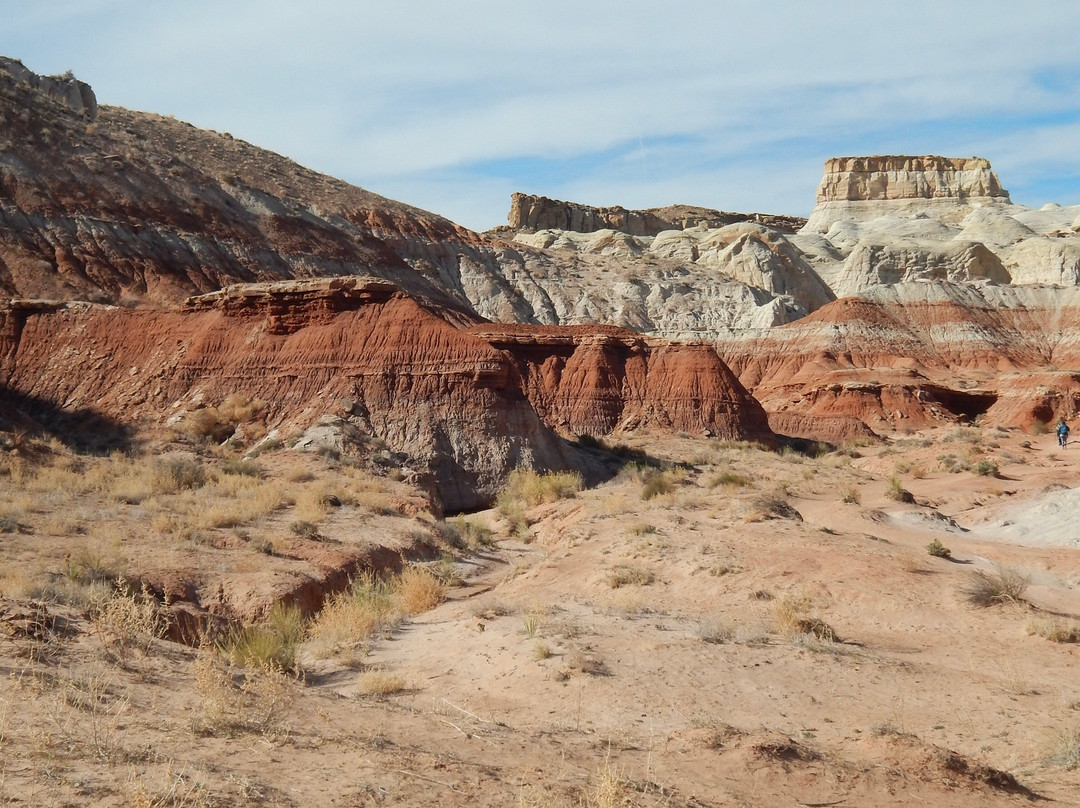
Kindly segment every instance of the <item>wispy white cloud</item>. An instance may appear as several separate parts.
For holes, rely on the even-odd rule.
[[[7,11],[0,49],[44,73],[71,68],[95,86],[100,101],[170,114],[247,139],[327,172],[481,229],[503,221],[511,190],[541,192],[598,204],[641,206],[686,202],[729,208],[808,213],[823,160],[833,154],[898,152],[979,154],[991,158],[1005,185],[1021,187],[1040,205],[1040,187],[1061,192],[1063,171],[1077,178],[1075,126],[1080,119],[1080,62],[1074,40],[1080,25],[1080,3],[1052,0],[1021,6],[1011,0],[805,3],[685,2],[670,7],[640,0],[556,0],[530,5],[478,0],[455,4],[426,0],[378,2],[255,0],[166,2],[162,0],[58,0]],[[1068,189],[1080,201],[1080,179]]]

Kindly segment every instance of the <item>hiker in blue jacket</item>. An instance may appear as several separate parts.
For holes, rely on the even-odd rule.
[[[1063,417],[1059,422],[1057,429],[1059,444],[1062,448],[1066,446],[1068,437],[1070,430]]]

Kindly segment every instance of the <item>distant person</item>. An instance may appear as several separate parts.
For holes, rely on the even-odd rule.
[[[1061,447],[1065,447],[1067,444],[1068,437],[1070,430],[1063,417],[1059,422],[1057,429],[1058,440]]]

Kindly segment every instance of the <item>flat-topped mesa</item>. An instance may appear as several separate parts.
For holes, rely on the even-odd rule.
[[[793,232],[805,223],[801,218],[778,215],[733,213],[686,205],[679,205],[641,210],[629,210],[620,206],[596,207],[520,193],[513,193],[508,217],[509,229],[517,231],[559,230],[588,233],[604,230],[613,230],[635,236],[651,237],[665,231],[686,229],[697,226],[716,228],[743,221],[752,221],[783,232]]]
[[[1008,191],[1003,188],[989,161],[981,157],[957,158],[934,156],[878,156],[832,158],[826,161],[824,175],[817,191],[817,204],[802,232],[826,233],[838,221],[864,221],[888,214],[897,214],[904,217],[925,213],[945,223],[958,223],[974,207],[1011,203]]]
[[[979,157],[953,158],[934,156],[868,156],[831,158],[825,162],[825,174],[817,190],[817,202],[911,199],[956,199],[991,198],[1009,201],[1009,194],[1002,187],[988,160]]]

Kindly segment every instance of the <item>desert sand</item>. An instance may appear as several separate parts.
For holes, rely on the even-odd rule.
[[[1080,735],[1080,558],[1063,489],[1080,480],[1080,447],[1057,448],[1055,436],[1000,428],[952,427],[814,455],[700,438],[633,436],[627,441],[668,470],[629,465],[610,482],[524,510],[528,526],[512,532],[505,507],[466,516],[494,533],[472,549],[437,543],[438,524],[389,480],[383,502],[372,476],[351,500],[335,460],[281,450],[257,459],[266,480],[288,480],[295,499],[240,526],[202,529],[196,537],[147,525],[146,514],[165,494],[126,504],[106,487],[66,491],[61,515],[45,497],[28,495],[34,475],[65,463],[57,447],[8,466],[0,501],[9,531],[0,536],[0,674],[0,800],[11,805],[673,805],[1009,805],[1044,799],[1076,805]],[[346,505],[314,513],[322,550],[385,547],[429,570],[445,581],[445,601],[347,649],[319,643],[310,621],[292,674],[273,675],[226,663],[221,652],[110,625],[71,571],[73,547],[109,558],[121,573],[153,582],[155,568],[218,578],[239,609],[239,580],[259,581],[248,595],[251,610],[273,595],[273,580],[317,558],[291,526],[309,485],[338,486]],[[1013,570],[1024,583],[1013,597],[980,607],[967,594],[979,571],[991,576]],[[207,451],[198,458],[211,474],[224,460]],[[934,539],[952,551],[949,559],[927,554]]]

